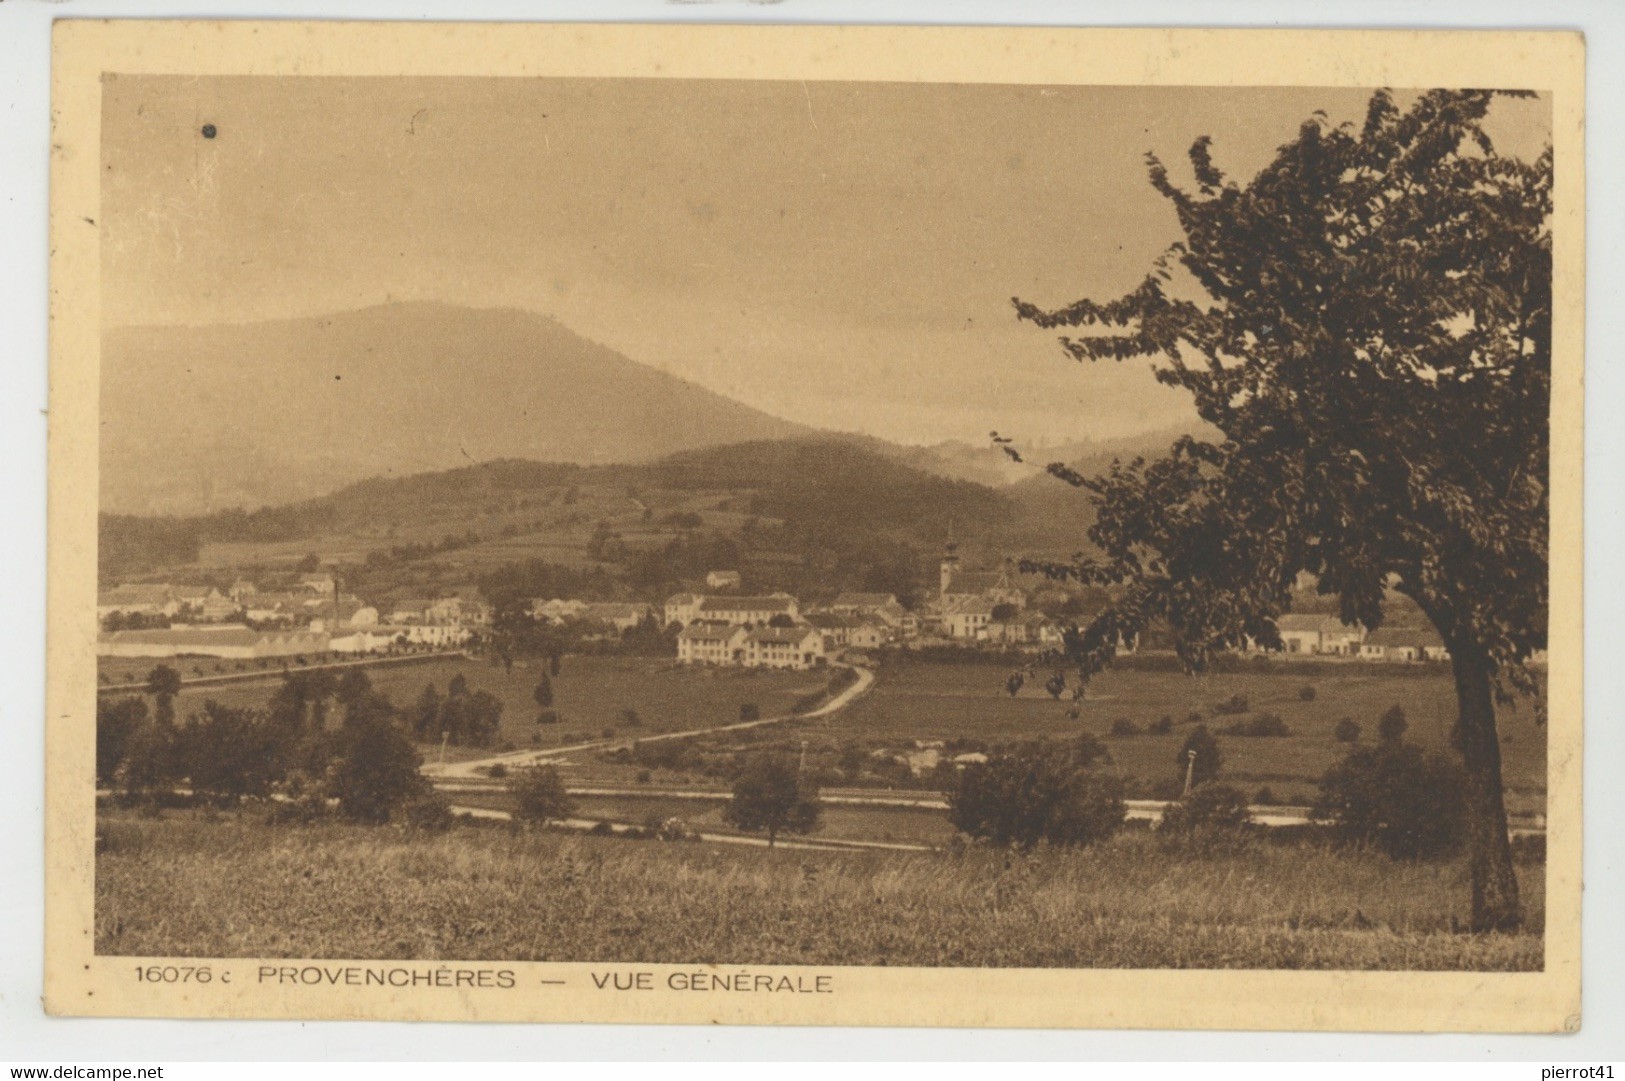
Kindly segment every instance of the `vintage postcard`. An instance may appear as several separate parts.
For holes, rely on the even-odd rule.
[[[46,1007],[56,1014],[212,1017],[1561,1032],[1579,1027],[1584,42],[1575,34],[64,21],[54,30]]]

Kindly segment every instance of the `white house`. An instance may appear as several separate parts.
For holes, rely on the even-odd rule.
[[[825,663],[824,636],[814,627],[804,624],[792,627],[758,627],[748,632],[744,641],[745,654],[743,663],[748,667],[762,667],[802,669]]]
[[[698,618],[700,602],[704,599],[696,594],[681,592],[667,598],[663,606],[663,625],[669,626],[674,623],[685,626]]]
[[[1337,616],[1327,615],[1287,613],[1277,618],[1276,625],[1286,654],[1355,656],[1359,654],[1359,647],[1366,637],[1364,627],[1344,624]]]
[[[687,664],[698,663],[724,665],[744,663],[744,641],[748,633],[742,626],[719,623],[693,622],[684,628],[677,636],[678,661]]]
[[[993,600],[979,597],[965,597],[956,601],[952,606],[945,609],[943,615],[944,630],[951,639],[976,640],[985,637],[989,626],[993,620],[993,611],[997,604]]]

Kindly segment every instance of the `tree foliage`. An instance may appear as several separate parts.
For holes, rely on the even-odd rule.
[[[567,817],[573,811],[573,803],[557,770],[551,765],[537,765],[517,771],[509,784],[509,790],[514,800],[514,815],[522,821],[544,823],[549,820]]]
[[[1458,848],[1464,836],[1461,768],[1441,756],[1424,754],[1420,748],[1398,737],[1371,748],[1356,748],[1323,776],[1314,814],[1334,822],[1341,834],[1350,841],[1370,843],[1394,859],[1425,859],[1447,854]]]
[[[1111,302],[1083,300],[1053,311],[1016,299],[1018,315],[1044,328],[1081,328],[1060,341],[1079,362],[1153,358],[1157,381],[1186,390],[1216,438],[1181,437],[1162,460],[1117,463],[1106,476],[1084,477],[1057,463],[1049,471],[1091,493],[1098,517],[1089,534],[1100,555],[1040,569],[1116,590],[1114,602],[1068,643],[1086,673],[1108,664],[1116,643],[1164,621],[1185,664],[1200,669],[1215,650],[1280,643],[1276,624],[1300,572],[1312,573],[1345,622],[1378,628],[1389,587],[1417,602],[1453,656],[1460,709],[1458,739],[1466,769],[1474,928],[1514,927],[1520,916],[1506,833],[1494,712],[1495,695],[1534,686],[1523,663],[1546,644],[1553,153],[1528,161],[1498,154],[1484,123],[1496,96],[1492,91],[1426,91],[1403,111],[1386,90],[1373,95],[1362,126],[1311,121],[1245,186],[1223,176],[1204,136],[1188,152],[1195,188],[1179,187],[1161,160],[1149,157],[1150,183],[1172,203],[1183,233],[1133,291]]]
[[[1033,848],[1042,841],[1060,845],[1084,845],[1107,838],[1121,826],[1126,814],[1122,777],[1093,768],[1110,757],[1097,738],[1087,734],[1074,744],[1039,743],[968,765],[956,776],[948,793],[950,822],[962,832],[1001,847]]]
[[[743,830],[752,832],[766,830],[770,848],[782,830],[805,835],[820,825],[821,807],[817,785],[801,775],[795,760],[786,756],[761,753],[748,760],[735,781],[731,800],[723,812],[725,820]]]

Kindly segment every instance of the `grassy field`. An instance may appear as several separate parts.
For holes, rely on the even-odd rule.
[[[1329,663],[1312,675],[1263,671],[1189,677],[1176,672],[1111,670],[1091,681],[1084,702],[1054,701],[1042,690],[1043,672],[1012,699],[1003,690],[1006,669],[988,665],[948,665],[914,662],[884,665],[870,694],[838,714],[797,725],[798,735],[825,741],[979,740],[989,744],[1044,737],[1068,738],[1086,730],[1105,739],[1119,767],[1130,776],[1159,779],[1175,771],[1174,760],[1190,726],[1184,720],[1194,710],[1215,734],[1225,724],[1269,711],[1285,720],[1291,735],[1278,738],[1219,737],[1225,779],[1249,792],[1266,784],[1283,801],[1312,799],[1314,782],[1349,749],[1332,737],[1332,728],[1345,716],[1361,724],[1367,744],[1375,739],[1379,716],[1396,703],[1406,710],[1410,740],[1446,752],[1455,709],[1453,684],[1447,669],[1404,675],[1356,663]],[[1543,811],[1546,773],[1546,730],[1536,724],[1532,706],[1500,712],[1504,776],[1512,811]],[[1234,716],[1216,715],[1212,706],[1238,695],[1248,698],[1249,713]],[[1143,731],[1138,736],[1112,737],[1109,730],[1118,718],[1127,718]],[[1165,715],[1174,718],[1174,730],[1165,736],[1144,734],[1145,727]],[[1313,701],[1299,698],[1304,686],[1314,687]]]
[[[686,669],[659,657],[571,656],[565,658],[560,675],[552,680],[558,725],[536,726],[537,708],[531,695],[543,671],[539,664],[515,666],[511,673],[491,664],[460,658],[367,669],[372,685],[402,707],[409,707],[430,681],[442,695],[451,679],[462,673],[472,690],[489,690],[505,703],[498,743],[511,742],[521,748],[554,745],[598,738],[611,727],[622,735],[646,734],[736,722],[742,704],[754,703],[765,718],[787,709],[797,698],[823,685],[829,675],[740,669]],[[234,707],[264,707],[278,684],[273,681],[185,689],[177,699],[177,713],[184,717],[210,699]],[[447,760],[488,755],[490,750],[450,747]],[[622,713],[633,708],[642,722],[638,728],[627,728]],[[438,744],[424,746],[426,757],[438,756]]]
[[[1465,869],[1458,864],[1402,865],[1366,854],[1259,845],[1223,861],[1166,853],[1149,833],[1131,833],[1095,849],[1016,856],[979,850],[914,855],[750,849],[472,828],[437,834],[331,824],[300,828],[268,828],[253,814],[172,813],[158,820],[106,811],[96,871],[95,950],[114,955],[237,956],[931,966],[1527,970],[1542,966],[1542,867],[1521,867],[1529,930],[1519,935],[1469,936],[1452,930],[1465,915]]]

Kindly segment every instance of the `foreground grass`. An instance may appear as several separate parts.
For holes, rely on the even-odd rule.
[[[1404,866],[1370,854],[1257,844],[1223,860],[1166,853],[1149,833],[1128,834],[1095,849],[1020,857],[980,850],[915,856],[745,849],[468,827],[439,835],[331,824],[271,829],[247,814],[208,819],[182,812],[157,821],[111,811],[103,817],[104,850],[97,861],[96,950],[102,954],[927,966],[1530,970],[1542,967],[1542,867],[1524,867],[1522,882],[1531,931],[1517,936],[1468,936],[1451,930],[1465,914],[1465,869],[1457,864]]]

